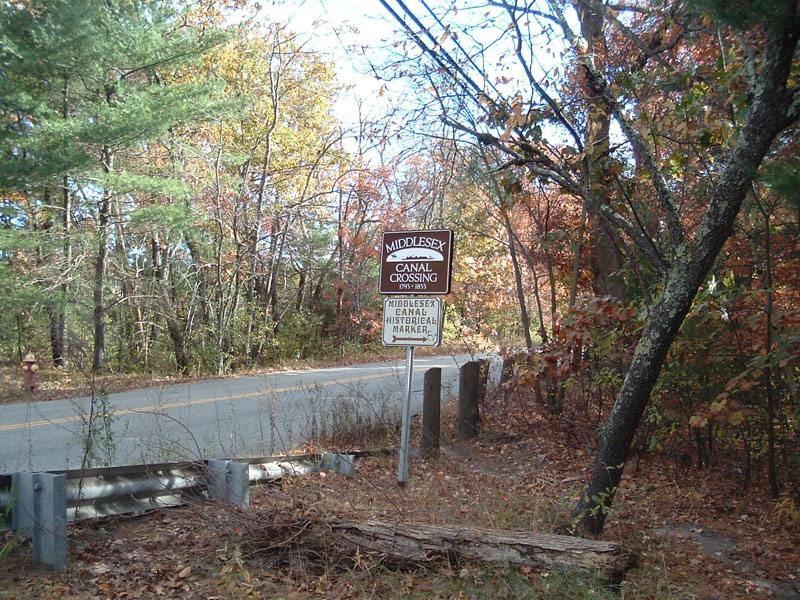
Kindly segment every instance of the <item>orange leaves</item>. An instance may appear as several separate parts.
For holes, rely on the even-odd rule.
[[[716,399],[706,405],[701,405],[701,410],[689,418],[689,425],[694,428],[706,426],[710,423],[721,424],[728,424],[734,427],[741,425],[748,417],[754,414],[753,410],[745,406],[738,400],[734,398],[735,394],[747,392],[760,384],[754,377],[759,377],[761,373],[753,372],[746,372],[730,380],[726,387],[726,391],[719,394]]]

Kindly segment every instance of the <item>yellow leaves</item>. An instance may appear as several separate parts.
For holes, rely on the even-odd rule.
[[[689,420],[689,424],[691,428],[703,427],[707,426],[708,420],[706,416],[697,415],[693,415]]]
[[[689,423],[691,427],[703,427],[711,423],[721,424],[725,423],[735,427],[744,423],[748,415],[752,413],[750,409],[743,407],[741,403],[731,396],[734,392],[747,391],[756,386],[757,382],[740,376],[733,379],[729,382],[727,391],[721,393],[709,404],[707,409],[701,410],[690,418]]]
[[[710,410],[712,414],[717,414],[721,412],[725,408],[727,404],[727,398],[728,397],[713,401],[710,406]]]
[[[506,120],[504,132],[500,138],[504,141],[508,141],[510,138],[512,130],[525,124],[526,118],[522,112],[522,100],[518,95],[512,100],[510,115]]]
[[[745,420],[745,413],[742,411],[736,411],[731,414],[729,419],[729,423],[734,426],[738,426],[742,424]]]

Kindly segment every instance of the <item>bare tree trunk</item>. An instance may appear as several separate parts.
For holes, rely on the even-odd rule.
[[[93,373],[100,374],[105,373],[106,365],[105,349],[106,343],[106,332],[105,281],[107,265],[108,245],[108,230],[110,197],[108,192],[104,191],[98,210],[98,234],[93,297],[94,310],[93,312],[94,332]]]
[[[588,105],[587,112],[589,119],[585,134],[585,147],[593,159],[591,166],[587,163],[584,167],[587,185],[602,186],[604,190],[612,190],[612,185],[605,185],[605,171],[609,160],[601,158],[607,154],[610,143],[610,131],[611,113],[599,95],[593,92],[584,74],[581,69],[579,76]],[[620,254],[597,214],[590,210],[588,214],[588,231],[591,242],[591,268],[594,276],[593,283],[593,290],[596,296],[610,296],[617,299],[623,299],[625,294],[624,286],[619,284],[616,273],[621,269],[622,261]],[[575,4],[580,16],[582,35],[587,44],[588,53],[592,56],[597,68],[604,68],[606,60],[607,50],[604,28],[605,22],[605,6],[600,0],[578,0]],[[571,295],[571,309],[574,305],[574,291]],[[575,283],[575,273],[573,273],[573,291]],[[602,200],[607,202],[610,198],[606,197]]]
[[[63,246],[63,263],[62,272],[64,280],[61,286],[62,299],[61,304],[51,309],[51,337],[52,357],[55,366],[62,367],[66,365],[68,351],[67,342],[67,322],[68,316],[67,312],[68,298],[70,288],[69,280],[73,259],[73,252],[71,236],[72,231],[72,197],[69,185],[69,177],[65,175],[62,180],[63,216],[62,220]],[[69,80],[65,78],[62,94],[62,118],[69,119]]]
[[[68,277],[65,272],[68,268],[65,256],[63,262],[57,267],[65,281],[60,285],[63,295],[60,299],[57,296],[53,302],[48,303],[49,321],[49,328],[51,347],[51,354],[54,365],[60,367],[64,365],[66,313],[66,290]],[[49,189],[45,189],[45,204],[50,206],[51,202],[49,196]],[[64,229],[63,224],[62,227],[58,228],[63,235]]]
[[[710,260],[682,265],[677,265],[670,274],[664,291],[642,333],[632,361],[604,430],[587,489],[575,510],[586,530],[597,533],[602,530],[608,508],[613,500],[632,442],[653,387],[657,379],[669,348],[691,306],[692,302],[710,267]]]
[[[104,374],[106,367],[106,322],[105,285],[108,257],[110,209],[111,205],[111,191],[104,189],[98,208],[98,225],[97,254],[95,264],[95,273],[93,297],[94,346],[92,371],[97,374]],[[105,173],[109,173],[113,170],[114,158],[114,150],[109,146],[104,146],[102,152],[102,167]],[[109,91],[109,102],[112,95]]]
[[[528,314],[520,266],[517,256],[515,237],[507,211],[502,205],[504,204],[504,196],[500,189],[496,178],[489,168],[489,162],[484,150],[481,146],[481,155],[490,177],[494,190],[498,205],[503,214],[503,223],[507,233],[509,253],[512,263],[515,280],[515,285],[520,312],[520,319],[526,343],[526,349],[530,352],[533,346],[530,330],[530,319]],[[540,329],[543,329],[543,324],[541,320],[541,310],[539,311],[540,321]]]
[[[145,325],[145,314],[138,296],[136,273],[130,274],[127,233],[123,223],[122,208],[119,201],[115,201],[113,211],[115,222],[114,228],[115,236],[115,255],[119,271],[120,287],[122,295],[120,302],[120,320],[127,320],[122,308],[127,305],[131,311],[127,317],[136,336],[130,340],[130,331],[127,326],[120,328],[124,331],[128,331],[127,339],[120,340],[120,344],[127,344],[131,355],[135,356],[139,367],[147,365],[149,357],[149,337]]]
[[[169,335],[173,345],[173,351],[180,375],[187,375],[189,368],[184,333],[184,327],[180,319],[173,299],[172,286],[170,279],[172,269],[170,269],[169,254],[156,235],[151,238],[151,245],[153,249],[154,276],[161,291],[162,315],[166,324]]]
[[[63,305],[60,310],[61,315],[58,324],[57,338],[59,349],[58,353],[54,352],[54,363],[58,366],[65,366],[69,350],[67,333],[68,319],[68,299],[70,291],[70,275],[66,275],[62,288],[62,297]],[[62,183],[63,187],[64,211],[63,221],[64,233],[63,245],[64,261],[64,270],[66,274],[72,270],[73,260],[72,229],[72,195],[69,188],[69,179],[65,176]]]
[[[572,310],[576,304],[577,296],[577,291],[579,280],[581,259],[581,255],[583,246],[583,238],[587,215],[586,202],[583,202],[579,231],[575,234],[578,236],[574,241],[572,245],[574,255],[573,260],[573,265],[568,302],[568,309]]]
[[[65,328],[66,324],[65,317],[65,313],[66,309],[65,304],[50,306],[49,312],[50,314],[50,330],[51,354],[54,366],[61,367],[65,366]]]
[[[771,219],[770,210],[763,204],[756,191],[756,201],[764,219],[764,263],[763,284],[766,296],[765,316],[766,322],[765,350],[768,358],[772,352],[773,344],[773,326],[774,304],[773,280],[771,246]],[[768,477],[772,499],[779,498],[779,490],[776,466],[776,441],[775,430],[776,400],[773,385],[773,367],[768,364],[764,370],[764,379],[767,401],[767,417],[766,428],[768,448],[767,453]]]
[[[98,208],[98,228],[97,253],[95,265],[95,276],[93,298],[94,346],[92,371],[96,374],[104,374],[106,367],[106,327],[105,282],[108,258],[109,238],[109,225],[112,195],[110,189],[103,189],[102,195]],[[115,151],[110,145],[104,145],[101,152],[101,168],[104,173],[111,173],[114,168]],[[110,106],[116,94],[115,87],[106,87],[105,94],[106,103]]]
[[[526,349],[531,352],[533,345],[530,330],[530,319],[528,315],[526,302],[520,267],[515,248],[515,241],[508,214],[504,214],[504,222],[508,236],[510,259],[511,257],[515,280],[515,284],[520,311],[520,318],[526,342]],[[540,328],[542,328],[541,317],[541,310],[540,313]]]
[[[632,361],[604,430],[587,489],[577,505],[575,513],[584,528],[592,532],[601,531],[624,467],[633,438],[670,346],[719,252],[732,233],[734,223],[745,197],[751,188],[754,176],[777,135],[800,117],[800,109],[787,87],[787,81],[800,34],[800,17],[793,13],[793,20],[785,25],[785,31],[769,31],[758,81],[759,94],[753,100],[729,160],[718,181],[693,240],[675,247],[675,257],[668,271],[663,291],[651,313],[636,347]]]

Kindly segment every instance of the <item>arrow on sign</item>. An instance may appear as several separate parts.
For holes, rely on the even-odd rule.
[[[423,343],[429,339],[427,337],[417,338],[408,338],[393,336],[393,343],[395,342],[402,341],[419,342]]]

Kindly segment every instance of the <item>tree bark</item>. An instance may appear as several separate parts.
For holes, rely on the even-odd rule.
[[[69,290],[69,277],[65,277],[61,287],[62,295],[62,304],[51,311],[51,334],[52,356],[55,366],[62,367],[66,365],[68,348],[67,343],[67,310]],[[68,273],[72,266],[72,245],[71,241],[72,225],[72,195],[70,191],[70,184],[69,177],[65,175],[62,179],[63,215],[63,272]],[[66,121],[69,116],[69,79],[65,78],[62,94],[62,116]]]
[[[677,273],[672,275],[641,336],[636,348],[633,359],[606,425],[587,489],[575,510],[584,528],[594,533],[600,532],[612,501],[637,428],[670,346],[676,335],[707,272],[700,264],[690,269],[676,269]]]
[[[771,214],[758,197],[756,199],[765,221],[764,228],[764,272],[763,276],[766,299],[765,313],[766,321],[765,353],[769,357],[773,349],[773,326],[774,302],[771,239]],[[767,455],[768,477],[772,499],[777,499],[779,495],[779,489],[776,465],[776,448],[775,415],[778,408],[773,386],[773,368],[770,364],[764,368],[764,380],[767,402],[767,421],[766,425],[768,446]]]
[[[526,349],[530,352],[533,347],[533,343],[530,331],[530,319],[528,314],[527,307],[522,279],[522,275],[515,247],[515,240],[509,218],[508,214],[504,214],[504,223],[508,237],[509,251],[514,273],[515,285],[520,312],[520,318],[526,343]],[[544,332],[541,309],[539,315],[540,332]],[[534,272],[534,282],[536,277]]]
[[[354,521],[333,519],[329,524],[334,535],[345,544],[385,554],[395,560],[409,562],[426,562],[440,556],[476,559],[481,561],[510,563],[548,570],[596,571],[605,581],[616,584],[622,580],[626,571],[635,565],[635,557],[622,552],[619,544],[558,535],[467,527],[432,525],[417,523],[382,522],[377,520]]]
[[[760,165],[778,134],[800,117],[800,109],[792,92],[787,89],[787,82],[800,32],[800,19],[794,14],[783,30],[769,32],[755,95],[729,160],[718,182],[693,240],[675,248],[675,258],[668,272],[663,292],[652,311],[636,347],[633,358],[604,431],[586,492],[576,506],[575,514],[585,529],[595,533],[600,532],[617,487],[635,433],[670,346],[721,248],[733,232],[733,225]]]
[[[63,367],[65,360],[65,328],[66,324],[65,315],[65,304],[51,306],[49,310],[50,314],[50,329],[51,351],[54,366]]]
[[[104,374],[106,367],[106,359],[105,355],[106,343],[106,330],[105,281],[108,257],[109,229],[111,202],[111,191],[104,188],[98,209],[98,247],[95,265],[95,276],[93,297],[94,345],[92,371],[96,374]],[[101,169],[106,173],[113,172],[115,153],[113,147],[104,144],[101,155]],[[115,91],[113,87],[106,89],[106,103],[111,106]]]
[[[163,315],[171,341],[172,341],[175,360],[180,374],[185,377],[189,371],[189,363],[187,355],[183,324],[179,316],[176,304],[173,298],[171,277],[173,271],[170,267],[168,251],[161,246],[157,236],[152,236],[151,241],[153,249],[154,276],[161,291]]]
[[[584,167],[586,182],[598,190],[597,195],[605,202],[609,201],[607,190],[613,188],[605,181],[608,159],[599,158],[607,153],[610,143],[611,114],[599,95],[594,94],[581,68],[579,76],[588,104],[587,110],[588,120],[584,138],[586,151],[591,153],[593,165]],[[625,287],[619,280],[619,272],[622,266],[622,258],[609,233],[605,228],[599,217],[589,206],[587,225],[591,248],[590,264],[593,275],[593,291],[596,296],[609,296],[622,301],[625,296]],[[607,60],[607,48],[604,30],[605,20],[605,5],[597,0],[578,0],[575,5],[580,16],[582,36],[585,40],[596,67],[602,69]],[[574,297],[578,274],[574,271],[570,307],[574,307]],[[580,244],[578,244],[575,260],[577,265],[580,259]]]
[[[92,371],[97,374],[105,373],[106,366],[105,351],[106,333],[106,324],[105,293],[104,286],[106,274],[108,249],[108,230],[110,198],[105,191],[104,196],[101,200],[98,210],[98,242],[95,266],[95,274],[93,298],[94,308],[93,316],[94,326],[94,346]]]

